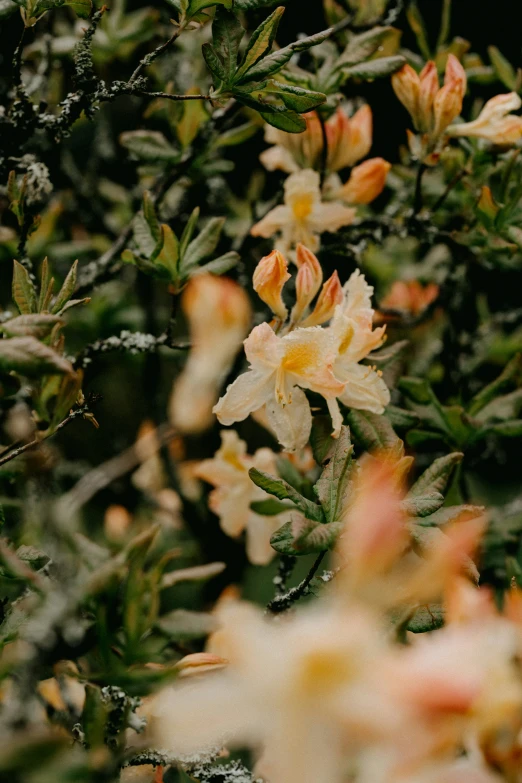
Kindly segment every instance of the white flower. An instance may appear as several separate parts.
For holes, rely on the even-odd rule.
[[[517,93],[512,93],[498,95],[487,101],[476,120],[471,122],[452,125],[447,129],[448,134],[454,137],[469,136],[482,138],[496,145],[511,145],[519,141],[522,137],[522,117],[508,113],[521,107],[522,101]]]
[[[309,389],[332,401],[344,391],[344,384],[335,378],[331,368],[336,357],[335,345],[330,332],[322,327],[299,328],[282,337],[277,336],[266,322],[254,328],[244,343],[246,356],[251,368],[233,382],[213,410],[221,423],[227,426],[242,420],[265,405],[268,421],[286,450],[293,450],[305,447],[310,434],[312,419],[309,403],[302,389]]]
[[[364,276],[357,269],[344,286],[344,302],[336,308],[331,324],[329,328],[335,337],[338,354],[333,366],[334,376],[344,383],[344,390],[337,398],[346,406],[375,413],[382,414],[390,399],[390,393],[379,373],[370,367],[359,363],[373,350],[379,347],[384,339],[385,326],[372,330],[372,324],[374,312],[371,306],[371,296],[374,288],[367,284]],[[331,408],[332,418],[334,414]]]
[[[289,514],[269,516],[262,516],[251,510],[250,505],[253,501],[266,500],[269,496],[251,481],[248,472],[252,466],[269,473],[276,473],[275,454],[268,448],[258,449],[253,456],[246,455],[246,442],[240,440],[235,430],[226,430],[221,432],[222,445],[213,458],[201,461],[194,474],[216,487],[209,495],[209,507],[220,519],[221,528],[228,536],[236,537],[246,530],[246,549],[249,560],[255,565],[265,565],[276,555],[270,544],[270,536],[290,518]]]
[[[285,182],[285,203],[274,208],[250,230],[252,235],[267,238],[279,232],[282,236],[276,247],[284,253],[288,253],[300,242],[314,252],[319,246],[319,235],[326,231],[334,233],[344,226],[352,223],[356,214],[356,210],[335,201],[321,202],[320,177],[316,171],[306,169],[290,175]]]

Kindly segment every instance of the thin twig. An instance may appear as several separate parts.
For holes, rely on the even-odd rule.
[[[416,180],[415,184],[414,203],[413,209],[414,211],[414,215],[418,215],[421,210],[423,205],[422,190],[422,178],[426,170],[426,165],[421,162],[418,166]]]
[[[278,596],[271,600],[267,606],[267,611],[274,614],[278,614],[288,610],[299,598],[305,595],[308,591],[309,586],[327,552],[323,551],[318,556],[308,574],[298,585],[282,595]]]
[[[456,174],[448,184],[442,195],[439,198],[432,207],[431,212],[434,213],[443,205],[446,199],[455,186],[459,183],[464,176],[468,173],[464,167],[461,171]]]
[[[320,176],[321,186],[324,182],[326,177],[327,170],[328,156],[328,142],[326,130],[326,125],[324,119],[320,113],[318,113],[320,124],[322,136],[321,166],[320,171]]]
[[[87,402],[73,411],[49,433],[41,438],[37,438],[16,448],[8,447],[8,454],[0,454],[0,466],[3,465],[19,456],[23,453],[29,450],[37,447],[44,441],[55,435],[59,431],[81,416],[91,413],[91,406],[101,398],[99,397],[95,398],[91,397]]]
[[[179,26],[168,40],[159,46],[153,51],[144,56],[129,79],[129,84],[132,85],[137,79],[145,68],[149,66],[152,62],[172,45],[180,35],[184,28],[183,26]]]

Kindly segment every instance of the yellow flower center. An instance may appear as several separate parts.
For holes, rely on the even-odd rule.
[[[312,343],[305,344],[296,344],[289,347],[286,352],[282,362],[282,369],[287,372],[302,375],[313,365],[317,365],[320,361],[319,351],[318,347]]]
[[[339,353],[344,354],[350,346],[354,333],[354,329],[351,323],[347,325],[347,326],[341,342],[339,346]]]
[[[314,196],[310,193],[305,193],[295,197],[292,201],[292,209],[294,216],[297,221],[305,221],[310,215],[312,211],[314,202]]]
[[[301,663],[299,675],[299,683],[303,692],[312,696],[334,690],[340,685],[352,679],[356,673],[353,661],[348,660],[346,655],[331,649],[318,650],[307,654]]]

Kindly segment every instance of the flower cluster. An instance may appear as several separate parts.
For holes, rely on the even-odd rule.
[[[254,328],[244,343],[249,369],[232,383],[213,409],[222,424],[228,426],[263,408],[269,423],[283,447],[291,451],[304,447],[309,438],[312,421],[310,404],[303,390],[309,390],[324,397],[332,417],[334,436],[338,435],[342,422],[338,401],[349,407],[382,413],[390,398],[388,389],[377,370],[360,362],[383,343],[385,327],[372,328],[374,311],[371,306],[372,287],[367,284],[363,275],[356,270],[342,288],[336,272],[324,284],[312,310],[311,306],[323,280],[322,269],[315,255],[303,245],[297,246],[296,302],[288,318],[288,310],[282,299],[283,288],[289,277],[287,262],[277,249],[261,260],[254,274],[254,288],[276,316],[273,324],[263,323]]]

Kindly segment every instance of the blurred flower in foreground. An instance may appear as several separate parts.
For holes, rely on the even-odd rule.
[[[519,109],[522,104],[520,96],[514,92],[498,95],[487,101],[476,120],[470,122],[451,125],[447,131],[450,136],[457,137],[464,136],[482,138],[496,145],[505,146],[516,144],[522,137],[522,116],[510,114],[511,111]]]
[[[391,164],[382,158],[378,157],[368,160],[355,167],[352,171],[348,180],[338,191],[334,191],[336,197],[349,204],[369,204],[382,193],[386,182],[387,175],[391,168]]]
[[[205,430],[212,422],[212,408],[218,396],[220,386],[229,371],[235,356],[248,329],[251,313],[248,296],[240,286],[229,279],[210,275],[201,275],[193,278],[183,293],[182,306],[188,321],[192,346],[185,367],[174,385],[170,400],[170,418],[173,425],[183,433],[196,433]]]
[[[289,176],[285,182],[284,205],[276,206],[251,228],[251,235],[268,238],[277,233],[282,234],[276,246],[282,253],[287,253],[293,249],[297,243],[302,243],[312,250],[319,248],[319,235],[326,231],[334,233],[344,226],[352,223],[356,214],[355,210],[336,201],[322,202],[319,173],[310,169],[305,169]]]
[[[433,152],[441,136],[453,120],[460,114],[467,83],[465,71],[456,57],[451,53],[447,60],[443,85],[440,89],[436,65],[434,61],[429,61],[418,75],[408,63],[392,76],[392,86],[398,98],[408,111],[412,119],[415,129],[422,134],[423,153]]]
[[[412,316],[419,316],[432,302],[436,300],[439,294],[439,286],[434,283],[430,283],[424,287],[418,280],[412,280],[406,281],[398,280],[393,283],[391,288],[384,298],[380,302],[381,307],[387,310],[394,310],[406,313]]]
[[[251,467],[270,473],[277,473],[275,463],[276,455],[268,448],[258,449],[252,457],[246,453],[246,443],[240,439],[234,430],[226,430],[221,433],[222,445],[213,458],[202,461],[196,469],[195,474],[216,487],[209,495],[209,507],[219,517],[222,529],[229,536],[236,537],[246,530],[246,549],[249,560],[255,565],[263,565],[269,562],[276,553],[270,545],[270,538],[273,532],[290,519],[290,514],[269,516],[256,514],[250,507],[252,502],[266,500],[270,497],[251,481],[248,472]]]

